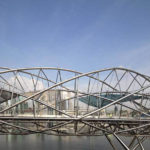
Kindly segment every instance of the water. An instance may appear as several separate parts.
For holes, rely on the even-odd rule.
[[[25,136],[17,135],[0,135],[0,150],[110,150],[112,149],[110,145],[106,139],[104,138],[106,137],[98,136],[90,136],[88,137],[84,136],[80,137],[72,136],[58,136],[44,135],[38,134],[40,135],[23,135]],[[110,137],[116,145],[118,150],[123,150],[123,149],[117,141],[111,136]],[[150,148],[150,143],[149,145],[150,140],[148,139],[144,144],[145,150],[149,150]],[[130,139],[126,139],[126,142],[129,142]]]

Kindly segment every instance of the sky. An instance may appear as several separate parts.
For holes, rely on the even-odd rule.
[[[105,68],[116,67],[123,67],[132,69],[145,74],[150,75],[150,0],[12,0],[0,0],[0,66],[3,67],[15,68],[34,67],[56,67],[72,69],[82,72],[86,72]]]

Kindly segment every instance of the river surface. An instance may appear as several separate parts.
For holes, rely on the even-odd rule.
[[[105,138],[106,137],[98,136],[88,136],[90,137],[84,136],[79,137],[73,136],[60,136],[44,135],[38,134],[40,135],[34,134],[36,135],[23,135],[25,136],[17,135],[0,135],[0,150],[112,150],[112,149],[109,143]],[[148,139],[144,142],[144,146],[145,150],[150,150],[150,139]],[[123,149],[117,141],[111,136],[110,137],[117,147],[118,150],[123,150]],[[121,137],[126,143],[127,144],[130,140],[129,138]]]

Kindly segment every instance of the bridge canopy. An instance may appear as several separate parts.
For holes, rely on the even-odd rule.
[[[111,103],[112,102],[124,97],[125,96],[128,94],[124,94],[120,93],[122,94],[110,93],[105,93],[107,94],[102,94],[99,96],[88,96],[80,98],[79,99],[80,101],[94,107],[98,107],[99,108],[107,105]],[[129,102],[136,100],[140,100],[144,97],[143,96],[133,95],[130,96],[126,98],[124,98],[122,102],[127,102],[131,101]],[[113,100],[113,101],[109,101],[112,100]]]

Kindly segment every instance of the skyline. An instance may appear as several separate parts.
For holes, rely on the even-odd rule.
[[[1,67],[17,68],[32,67],[55,67],[68,68],[79,71],[84,72],[106,68],[117,67],[121,66],[135,70],[148,75],[150,74],[149,64],[150,48],[150,32],[149,28],[150,24],[150,1],[146,0],[144,1],[134,0],[136,1],[125,0],[121,1],[117,0],[97,1],[83,0],[71,1],[67,0],[61,1],[44,1],[40,0],[34,1],[21,1],[17,0],[13,1],[0,1],[0,37]]]

